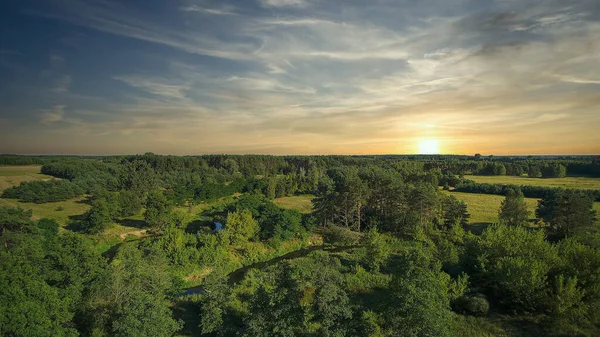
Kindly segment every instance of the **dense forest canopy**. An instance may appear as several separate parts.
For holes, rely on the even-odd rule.
[[[0,156],[0,165],[41,165],[41,173],[51,178],[24,182],[4,190],[1,197],[19,203],[47,204],[77,198],[89,206],[85,213],[72,216],[66,224],[35,216],[27,208],[0,206],[0,334],[6,336],[161,336],[184,335],[237,336],[591,336],[600,335],[600,230],[594,204],[600,197],[597,190],[475,183],[464,175],[526,176],[538,179],[566,179],[574,176],[600,178],[599,157],[374,156],[280,156],[246,155],[161,156],[149,153],[143,155],[98,157]],[[469,205],[452,194],[462,192],[504,195],[497,222],[478,232],[471,229]],[[100,237],[133,219],[139,236],[124,236],[118,244],[102,248]],[[300,195],[311,195],[312,212],[282,208],[274,201]],[[528,210],[524,198],[539,198],[535,214]]]

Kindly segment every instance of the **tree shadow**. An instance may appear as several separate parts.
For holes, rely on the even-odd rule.
[[[480,235],[485,229],[489,227],[493,223],[483,222],[478,222],[474,223],[471,223],[467,225],[464,229],[476,235]]]
[[[371,309],[369,310],[381,311],[389,301],[393,297],[390,289],[375,287],[366,292],[350,293],[349,296],[353,301],[355,303],[360,303],[361,307]]]
[[[90,196],[88,196],[84,198],[80,200],[78,200],[74,201],[78,204],[83,204],[90,205],[91,207],[92,203],[92,197]]]
[[[139,229],[144,228],[148,226],[147,222],[143,220],[126,218],[127,219],[122,219],[115,221],[119,224],[126,227],[130,227]]]
[[[85,213],[81,214],[68,216],[68,223],[64,228],[73,232],[84,233],[85,231],[85,227],[83,223],[83,220],[85,220]]]
[[[200,307],[199,303],[191,301],[183,300],[181,301],[177,301],[173,307],[173,315],[175,319],[181,319],[184,323],[183,328],[177,333],[185,336],[198,336],[201,334],[200,321],[201,314]]]
[[[199,220],[195,220],[191,222],[188,223],[185,229],[186,232],[191,233],[195,233],[199,231],[204,228],[210,228],[212,231],[214,224],[214,222],[206,219],[201,219]]]
[[[81,221],[70,221],[67,226],[63,227],[66,229],[73,232],[81,233],[85,233],[86,228],[83,225]]]

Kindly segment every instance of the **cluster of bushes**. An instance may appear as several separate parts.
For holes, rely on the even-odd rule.
[[[42,203],[62,201],[78,197],[84,194],[85,190],[84,188],[67,180],[61,180],[51,179],[53,180],[23,182],[19,185],[6,189],[2,194],[2,198],[11,198],[18,199],[23,202]]]
[[[572,239],[565,239],[555,244],[548,242],[542,230],[529,231],[525,228],[497,225],[488,229],[479,237],[471,236],[466,245],[463,263],[472,283],[508,312],[545,314],[553,321],[563,324],[590,328],[600,323],[600,315],[597,310],[600,306],[600,288],[599,284],[600,258],[600,250],[582,244]]]
[[[0,222],[3,226],[0,236],[3,246],[0,253],[0,331],[6,336],[173,336],[181,327],[181,322],[173,318],[170,295],[177,286],[165,269],[166,259],[160,251],[148,252],[138,249],[134,243],[122,245],[111,264],[97,252],[93,251],[85,238],[70,232],[59,232],[57,223],[46,218],[33,223],[31,213],[18,208],[0,207]]]
[[[243,195],[232,204],[227,207],[228,212],[232,212],[249,211],[253,217],[260,225],[260,237],[265,240],[269,240],[273,244],[288,240],[295,237],[300,238],[305,238],[308,233],[314,229],[314,217],[307,215],[304,216],[297,211],[281,209],[272,202],[263,197],[252,195]]]

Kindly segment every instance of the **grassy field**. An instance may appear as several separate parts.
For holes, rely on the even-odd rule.
[[[31,209],[33,212],[33,219],[48,218],[55,219],[61,226],[66,226],[69,221],[69,217],[79,215],[85,213],[90,207],[86,202],[86,198],[84,197],[65,201],[39,204],[21,202],[15,199],[8,199],[0,198],[0,206],[19,207],[26,209]],[[32,166],[0,166],[0,194],[4,189],[19,185],[21,182],[28,181],[53,179],[52,176],[45,175],[40,173],[41,166],[30,165]]]
[[[471,216],[470,223],[493,223],[498,222],[498,213],[501,203],[505,198],[504,196],[484,194],[479,194],[456,192],[450,192],[444,191],[444,193],[452,195],[458,199],[463,201],[467,204],[468,210]],[[534,219],[535,215],[534,213],[537,206],[538,199],[530,198],[524,198],[530,212],[530,219]]]
[[[53,177],[46,175],[40,173],[41,166],[0,166],[0,193],[4,190],[13,186],[18,186],[21,182],[28,181],[53,179]]]
[[[600,190],[600,178],[576,177],[554,178],[543,179],[539,178],[520,177],[512,176],[476,176],[470,175],[464,177],[478,183],[501,184],[524,185],[535,186],[558,187],[580,189],[589,189]]]
[[[312,200],[315,196],[307,193],[306,195],[302,195],[289,197],[285,197],[274,199],[274,203],[280,207],[286,209],[291,209],[296,210],[304,214],[311,213],[313,209],[312,204]]]
[[[468,207],[468,212],[471,214],[470,223],[474,224],[477,223],[493,223],[498,222],[498,211],[503,200],[504,200],[504,196],[484,194],[478,194],[458,192],[448,192],[444,191],[444,193],[452,195],[466,203]],[[530,219],[535,219],[535,210],[537,206],[538,199],[532,198],[524,198],[530,212]],[[594,205],[594,209],[598,212],[600,212],[600,202],[596,202]]]
[[[0,206],[19,207],[29,210],[30,208],[33,212],[33,219],[36,220],[42,218],[48,218],[55,219],[60,225],[64,226],[68,224],[70,216],[80,215],[86,212],[90,207],[86,202],[86,198],[81,198],[58,202],[38,204],[21,202],[16,199],[10,199],[0,198]]]

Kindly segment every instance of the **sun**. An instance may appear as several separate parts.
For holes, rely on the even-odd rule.
[[[439,141],[436,139],[422,139],[421,141],[420,139],[418,146],[419,150],[419,154],[439,154]]]

